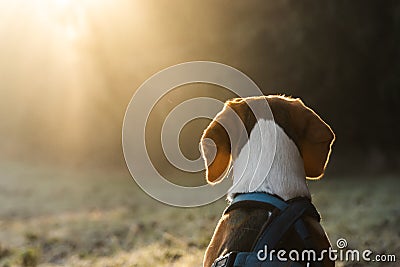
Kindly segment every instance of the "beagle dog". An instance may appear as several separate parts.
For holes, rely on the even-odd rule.
[[[335,135],[331,129],[314,111],[309,108],[299,99],[276,95],[242,98],[237,98],[226,102],[223,111],[219,112],[203,133],[200,144],[202,156],[205,162],[207,183],[214,184],[220,182],[232,168],[233,185],[228,192],[228,199],[232,200],[236,196],[243,193],[262,192],[275,196],[285,202],[300,197],[311,200],[311,196],[305,179],[317,179],[323,176],[330,154]],[[224,213],[217,225],[210,243],[205,253],[203,266],[210,267],[216,259],[221,257],[232,251],[251,251],[261,231],[272,222],[277,211],[273,208],[257,207],[248,208],[240,207]],[[317,220],[305,215],[303,219],[316,251],[326,250],[331,246],[326,234]],[[285,249],[302,249],[302,243],[295,231],[291,228],[279,243],[278,248]],[[334,262],[324,257],[322,266],[334,266]]]

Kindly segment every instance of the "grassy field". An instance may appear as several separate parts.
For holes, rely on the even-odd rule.
[[[66,169],[62,167],[4,162],[0,164],[0,266],[171,266],[200,266],[204,252],[217,221],[226,204],[224,199],[204,207],[187,209],[170,207],[153,200],[139,189],[127,172],[78,169]],[[322,222],[332,242],[335,243],[338,238],[346,238],[350,248],[364,249],[368,248],[378,254],[395,254],[400,261],[400,195],[398,191],[400,187],[399,175],[385,175],[380,177],[371,175],[366,177],[327,177],[319,181],[310,182],[313,199],[323,218]],[[337,266],[363,266],[368,264],[338,262]],[[399,263],[381,263],[372,266],[398,266]]]

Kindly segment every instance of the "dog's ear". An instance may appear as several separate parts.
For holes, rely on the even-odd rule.
[[[323,176],[331,151],[331,147],[335,139],[335,136],[329,125],[324,122],[314,111],[304,105],[300,99],[297,99],[291,102],[292,107],[290,113],[292,118],[292,122],[295,126],[295,130],[298,136],[296,142],[298,146],[304,162],[304,165],[307,178],[312,179],[317,179]]]
[[[205,162],[206,174],[206,179],[208,183],[213,184],[220,182],[225,175],[226,175],[231,163],[232,151],[231,145],[240,127],[240,119],[233,107],[237,105],[234,101],[228,101],[225,105],[222,111],[217,114],[216,116],[205,130],[201,138],[200,145],[202,156]]]

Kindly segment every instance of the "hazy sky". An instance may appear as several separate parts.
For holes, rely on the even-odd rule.
[[[228,64],[244,72],[256,82],[265,94],[278,93],[301,97],[306,104],[318,111],[335,130],[343,142],[342,151],[347,151],[346,144],[358,148],[371,147],[394,148],[387,140],[396,140],[396,131],[378,131],[392,126],[398,97],[398,46],[394,37],[398,28],[394,3],[354,1],[275,1],[253,0],[248,1],[124,0],[0,0],[0,151],[8,158],[38,158],[40,154],[52,158],[76,158],[121,161],[121,128],[125,109],[135,90],[151,75],[174,64],[196,60],[209,60]],[[365,130],[371,117],[379,124],[376,128]],[[384,133],[391,138],[378,138]],[[160,114],[169,109],[162,106]],[[359,100],[356,106],[353,99]]]

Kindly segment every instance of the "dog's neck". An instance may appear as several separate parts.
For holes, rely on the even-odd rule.
[[[250,134],[250,136],[236,157],[233,158],[233,184],[228,193],[228,198],[232,198],[235,193],[264,192],[277,195],[286,200],[296,197],[306,197],[311,198],[306,181],[303,160],[296,145],[287,135],[282,128],[273,121],[269,120],[259,119]]]

